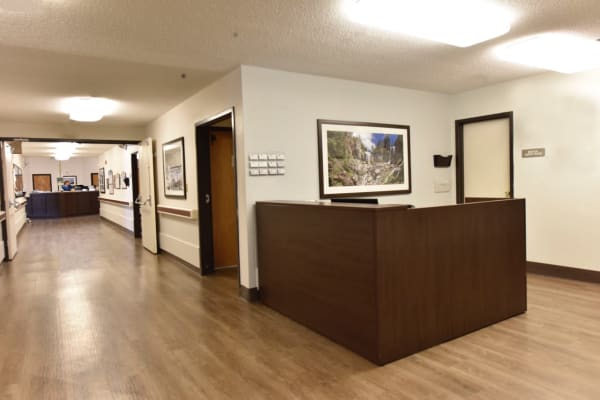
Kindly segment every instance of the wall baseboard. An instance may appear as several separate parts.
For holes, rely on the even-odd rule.
[[[162,255],[184,266],[196,274],[200,275],[201,273],[201,269],[172,253],[161,248],[160,250],[159,248],[160,254],[161,255]]]
[[[527,272],[542,275],[555,277],[592,283],[600,283],[600,271],[596,271],[577,268],[568,267],[549,264],[533,262],[527,262]]]
[[[254,302],[258,301],[260,297],[258,288],[254,287],[255,288],[246,288],[245,286],[241,285],[239,287],[239,296],[243,298],[249,302]]]
[[[107,222],[112,226],[128,234],[134,235],[134,232],[116,222],[106,217],[107,216],[100,215],[100,217],[103,221]]]
[[[169,234],[163,232],[159,232],[159,245],[160,249],[174,255],[192,265],[196,268],[199,268],[200,264],[200,249],[198,245],[191,243]]]

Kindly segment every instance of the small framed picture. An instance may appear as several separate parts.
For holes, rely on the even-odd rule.
[[[180,136],[180,138],[173,140],[162,145],[163,155],[163,167],[164,189],[165,198],[166,197],[186,198],[186,187],[185,164],[184,142],[184,138]]]

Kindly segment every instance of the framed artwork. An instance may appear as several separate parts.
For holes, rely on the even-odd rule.
[[[76,185],[77,183],[77,176],[63,176],[63,182],[68,180],[72,185]]]
[[[114,185],[116,189],[121,189],[121,177],[120,173],[116,173],[115,175],[114,173]]]
[[[368,195],[405,194],[411,193],[410,148],[410,126],[401,125],[323,120],[317,120],[318,134],[319,172],[320,198],[353,197]]]
[[[184,138],[181,137],[175,140],[162,144],[163,156],[163,166],[164,188],[165,197],[171,197],[186,198],[185,164],[184,143]]]
[[[104,193],[106,192],[105,185],[105,179],[104,168],[100,168],[98,177],[99,189],[100,193]]]
[[[106,186],[108,191],[110,195],[113,195],[114,193],[113,170],[109,170],[107,174],[106,181]]]

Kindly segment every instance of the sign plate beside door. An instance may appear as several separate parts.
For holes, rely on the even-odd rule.
[[[522,158],[524,158],[545,157],[545,148],[533,148],[529,149],[523,149],[522,152]]]

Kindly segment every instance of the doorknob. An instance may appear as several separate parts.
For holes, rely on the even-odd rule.
[[[210,194],[205,194],[205,204],[210,204]]]

